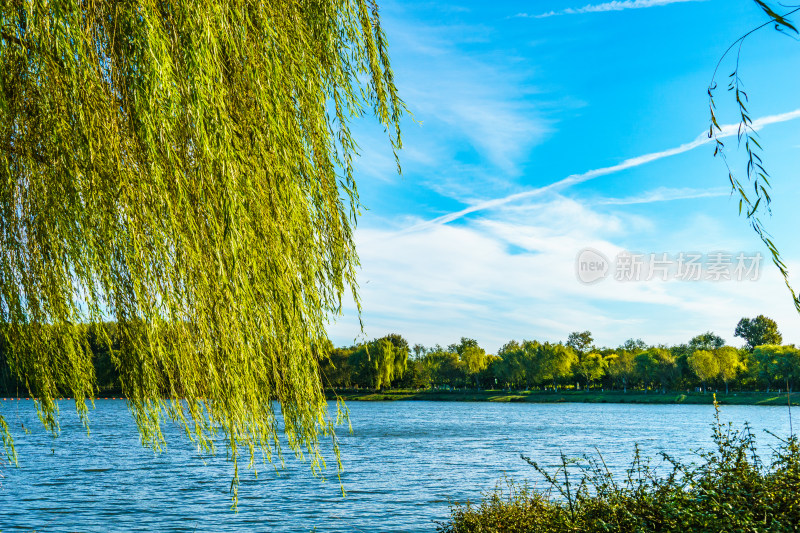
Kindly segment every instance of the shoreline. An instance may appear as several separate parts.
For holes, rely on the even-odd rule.
[[[560,391],[454,390],[396,390],[374,391],[355,390],[335,391],[326,388],[325,393],[327,400],[362,401],[430,401],[463,402],[528,403],[598,403],[621,404],[647,404],[660,405],[671,404],[712,405],[715,394],[718,405],[727,405],[788,406],[787,393],[740,391],[727,393],[721,392],[690,392],[668,391],[664,393],[652,391],[646,393],[642,391],[576,391],[572,390]],[[101,394],[96,395],[94,400],[126,400],[120,393]],[[0,402],[34,400],[30,397],[0,396]],[[800,392],[792,392],[791,397],[791,406],[800,406]],[[58,397],[57,401],[74,400],[70,397]]]
[[[666,393],[657,392],[629,391],[625,394],[621,391],[518,391],[492,390],[388,390],[380,392],[357,390],[338,391],[326,390],[326,397],[332,400],[338,398],[347,401],[445,401],[468,402],[533,403],[596,403],[671,404],[712,405],[715,393],[719,405],[747,405],[788,406],[787,393],[765,392],[731,392],[727,395],[723,392],[713,393],[667,391]],[[791,405],[800,405],[800,393],[792,393]]]

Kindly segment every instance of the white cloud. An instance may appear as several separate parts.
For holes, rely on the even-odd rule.
[[[751,126],[754,131],[759,131],[769,125],[788,121],[800,118],[800,109],[798,109],[793,111],[759,118],[753,121]],[[730,124],[721,126],[721,131],[718,136],[721,137],[728,137],[738,135],[739,128],[739,124]],[[707,134],[701,134],[700,138],[707,138]]]
[[[627,159],[616,165],[591,170],[578,174],[574,174],[545,186],[493,199],[478,202],[461,210],[419,223],[403,230],[402,233],[422,230],[433,226],[446,224],[476,212],[489,210],[498,208],[507,204],[541,196],[547,193],[557,192],[569,187],[603,176],[613,174],[662,159],[685,153],[712,142],[707,133],[701,133],[695,140],[670,149],[643,155]],[[763,117],[754,120],[751,125],[753,130],[758,131],[769,125],[792,120],[800,118],[800,109],[789,112]],[[723,125],[718,135],[719,139],[737,135],[738,131],[738,124]]]
[[[419,21],[407,21],[401,15],[387,19],[387,32],[391,34],[393,61],[398,88],[417,123],[407,122],[404,128],[404,148],[427,154],[428,163],[408,168],[428,167],[421,173],[438,184],[448,180],[455,195],[460,196],[463,192],[496,190],[496,184],[487,182],[490,176],[515,176],[532,148],[547,138],[552,132],[557,111],[574,102],[559,103],[563,96],[559,94],[541,95],[535,99],[529,97],[539,91],[535,86],[534,66],[529,62],[522,63],[515,50],[493,50],[489,52],[464,54],[463,47],[468,46],[476,39],[497,41],[496,28],[479,24],[454,24],[420,25]],[[483,172],[470,177],[472,183],[464,184],[464,178],[448,179],[445,171],[455,163],[475,160],[482,161]],[[465,185],[463,191],[459,191],[458,183]]]
[[[453,161],[457,153],[469,148],[480,154],[483,159],[505,174],[515,175],[519,161],[531,148],[544,140],[551,131],[550,122],[540,116],[532,104],[519,96],[526,92],[526,82],[507,65],[492,64],[473,58],[465,58],[447,53],[441,59],[433,60],[427,57],[425,64],[434,64],[430,70],[421,70],[417,66],[414,74],[405,74],[400,88],[415,118],[422,123],[419,132],[425,134],[418,145],[414,135],[416,129],[406,129],[407,145],[424,151],[435,138],[434,150],[451,152],[446,160]]]
[[[610,278],[589,287],[576,279],[574,264],[578,251],[590,246],[612,258],[623,249],[622,243],[639,237],[642,222],[623,213],[606,214],[577,199],[559,198],[533,206],[523,215],[504,209],[491,212],[488,216],[458,226],[438,225],[417,232],[398,235],[389,230],[358,229],[357,242],[363,268],[360,279],[365,335],[370,338],[393,332],[402,333],[411,343],[447,344],[469,335],[493,352],[510,339],[564,340],[570,331],[589,329],[595,333],[600,344],[615,346],[634,336],[651,343],[679,343],[709,329],[738,344],[731,334],[740,317],[767,314],[777,320],[788,342],[799,342],[800,320],[776,271],[764,258],[762,279],[755,282],[618,282]],[[677,242],[688,251],[738,250],[741,243],[737,235],[730,237],[697,230],[698,219],[690,217],[671,221],[667,229],[659,227],[663,242]],[[359,333],[356,313],[351,308],[329,331],[336,344],[349,343]],[[659,216],[655,214],[644,223],[656,224]],[[663,250],[639,250],[656,253]]]
[[[409,55],[405,68],[396,63],[396,74],[402,92],[422,126],[405,127],[405,160],[414,171],[404,177],[410,181],[421,175],[441,186],[440,193],[463,201],[463,209],[426,221],[410,216],[390,221],[408,229],[400,231],[359,226],[356,236],[362,267],[359,277],[365,334],[371,338],[395,331],[413,342],[448,344],[463,335],[472,336],[492,352],[510,339],[564,340],[570,331],[591,329],[600,344],[616,345],[633,336],[654,343],[685,342],[693,335],[711,329],[733,342],[732,331],[740,317],[764,313],[778,320],[788,342],[800,342],[800,321],[774,268],[765,263],[765,278],[754,283],[603,282],[589,287],[578,282],[574,270],[575,255],[584,247],[594,247],[611,257],[627,246],[663,248],[641,252],[658,252],[678,246],[694,251],[739,250],[754,243],[727,228],[714,228],[722,222],[687,213],[669,220],[655,209],[635,217],[615,207],[610,214],[607,207],[722,195],[723,190],[659,189],[627,198],[568,199],[559,194],[571,186],[693,150],[710,142],[705,133],[684,145],[624,160],[618,164],[572,175],[539,189],[515,190],[509,181],[535,145],[550,134],[552,115],[539,115],[532,99],[519,96],[533,91],[531,73],[512,68],[513,56],[465,56],[458,51],[459,35],[475,35],[473,28],[424,27],[408,24],[391,32],[393,49]],[[359,335],[358,317],[352,305],[329,331],[336,345],[350,342]],[[670,4],[638,0],[585,6],[625,9]],[[755,129],[800,117],[800,110],[755,120]],[[376,159],[372,171],[378,175],[391,171],[390,158]],[[722,137],[737,135],[735,124],[724,127]],[[468,166],[472,159],[490,162],[481,168]],[[481,217],[464,217],[480,211]]]
[[[517,17],[532,18],[544,18],[561,15],[566,15],[618,11],[630,9],[639,9],[669,5],[670,4],[703,1],[705,0],[616,0],[599,4],[592,4],[579,8],[568,8],[561,11],[552,11],[545,13],[536,15],[532,15],[525,13],[520,13],[516,15]]]
[[[708,189],[678,188],[671,188],[662,187],[640,195],[622,198],[607,198],[596,200],[594,205],[628,205],[645,204],[670,201],[693,199],[716,197],[730,196],[730,187],[719,187]]]

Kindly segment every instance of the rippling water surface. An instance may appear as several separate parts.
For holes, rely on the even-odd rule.
[[[593,452],[596,446],[612,469],[620,473],[629,463],[635,442],[646,456],[656,457],[661,450],[688,460],[698,448],[711,446],[712,406],[597,404],[512,404],[429,402],[350,402],[353,435],[341,428],[344,499],[335,475],[325,483],[311,476],[307,467],[290,457],[286,469],[276,473],[270,466],[260,468],[258,480],[245,470],[242,475],[238,514],[230,510],[231,467],[222,454],[212,458],[198,453],[174,428],[167,432],[168,451],[159,455],[140,446],[137,432],[123,400],[98,400],[91,414],[91,434],[88,438],[70,402],[62,402],[61,435],[55,440],[41,429],[30,401],[0,401],[0,410],[15,434],[20,468],[0,467],[0,531],[81,532],[132,531],[323,531],[327,532],[432,531],[449,515],[449,501],[476,500],[508,476],[518,480],[534,480],[533,471],[519,458],[522,453],[544,464],[556,464],[561,451],[571,457]],[[749,420],[765,453],[777,441],[763,432],[764,428],[783,436],[789,433],[786,407],[724,406],[721,417],[739,426]],[[21,433],[22,424],[32,432]]]

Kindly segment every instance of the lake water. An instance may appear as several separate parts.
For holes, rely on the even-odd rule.
[[[62,402],[62,434],[54,440],[41,429],[30,401],[0,401],[0,410],[15,434],[20,468],[0,467],[0,531],[74,532],[139,531],[273,531],[368,532],[433,531],[449,514],[450,501],[478,500],[507,476],[519,481],[536,480],[532,469],[519,458],[522,453],[548,466],[558,463],[560,451],[571,457],[600,450],[611,469],[621,473],[629,463],[636,442],[644,454],[655,458],[660,450],[690,460],[698,448],[710,448],[713,407],[692,405],[562,404],[411,402],[350,402],[353,435],[341,429],[341,454],[345,469],[342,480],[347,496],[343,498],[333,470],[327,483],[311,476],[307,466],[291,458],[282,472],[262,466],[257,481],[247,470],[242,473],[238,514],[230,510],[231,465],[224,460],[224,452],[212,458],[199,454],[174,431],[168,433],[169,449],[160,455],[140,446],[137,432],[123,400],[98,400],[91,414],[91,438],[87,436],[70,402]],[[786,407],[724,406],[721,418],[738,426],[749,420],[765,453],[777,442],[762,430],[788,436],[789,424]],[[33,431],[25,436],[20,430],[22,423]]]

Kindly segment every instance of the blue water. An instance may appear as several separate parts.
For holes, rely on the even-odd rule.
[[[258,480],[248,470],[242,473],[238,514],[230,510],[231,467],[221,451],[215,458],[200,454],[174,428],[167,433],[169,448],[161,455],[143,447],[123,400],[98,400],[91,417],[91,437],[87,435],[69,402],[62,402],[61,435],[55,440],[41,429],[30,401],[0,401],[0,414],[6,417],[16,438],[20,468],[0,467],[0,531],[58,532],[155,531],[283,531],[366,532],[435,531],[435,521],[447,520],[451,501],[477,500],[508,476],[520,481],[536,479],[532,469],[518,457],[522,453],[548,466],[558,463],[560,451],[571,457],[593,452],[596,445],[613,471],[621,472],[629,463],[635,442],[646,456],[657,457],[660,450],[690,460],[698,448],[711,446],[712,406],[681,405],[573,404],[515,404],[424,402],[350,402],[353,435],[341,429],[341,453],[345,471],[341,479],[348,496],[343,497],[333,469],[328,482],[312,477],[307,466],[291,457],[280,473],[268,466],[260,468]],[[765,453],[777,441],[763,432],[764,428],[783,436],[789,433],[786,407],[725,406],[722,418],[737,425],[749,420]],[[20,431],[21,423],[32,430],[28,435]]]

